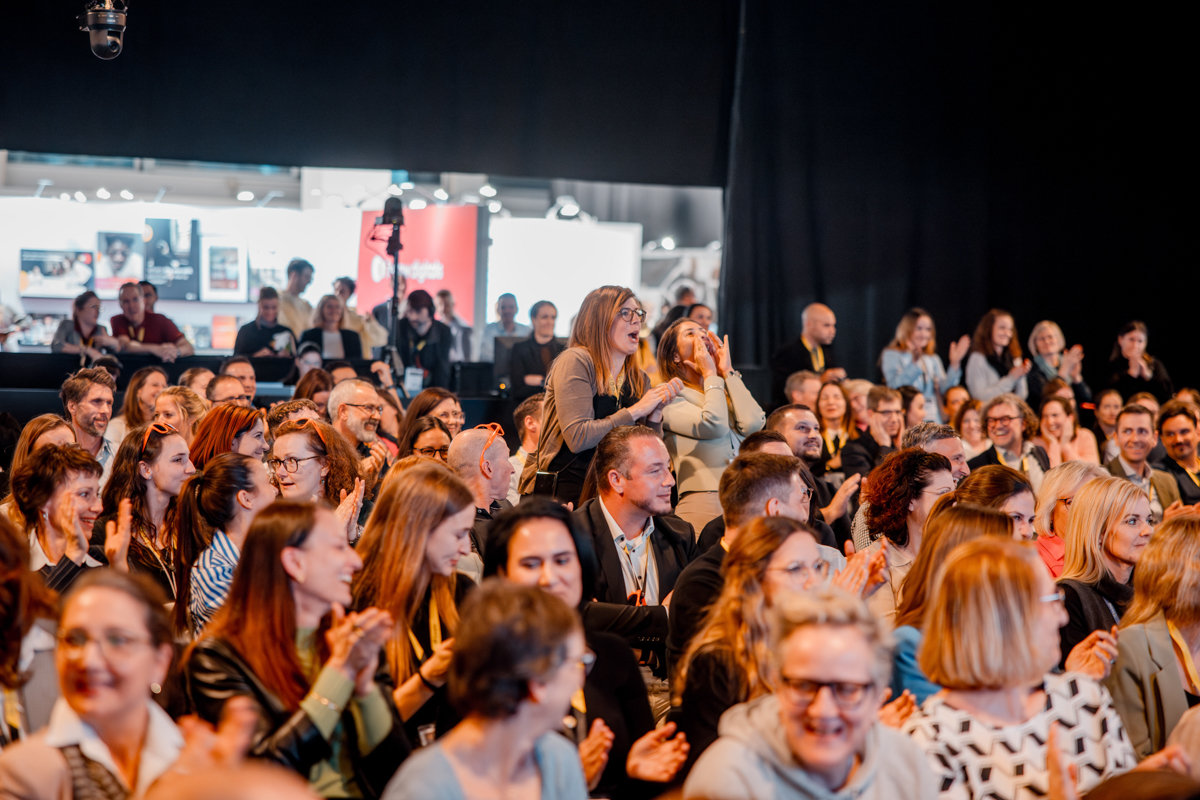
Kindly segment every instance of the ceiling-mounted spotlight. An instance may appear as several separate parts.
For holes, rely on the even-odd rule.
[[[250,202],[254,200],[255,196],[253,192],[248,190],[242,190],[237,193],[236,198],[238,201],[245,202]]]
[[[86,195],[81,191],[77,191],[73,194],[76,200],[81,203],[86,203],[87,199]]]
[[[445,201],[449,199],[449,194],[442,188],[440,187],[434,191],[434,197],[441,201]]]
[[[676,243],[672,236],[666,236],[661,239],[660,246],[664,249],[669,251],[675,249]]]
[[[403,189],[398,184],[392,183],[388,188],[388,194],[392,196],[401,196],[403,193]]]
[[[111,197],[111,193],[104,187],[100,187],[96,192],[96,197],[105,201]]]
[[[91,0],[85,5],[85,10],[78,18],[80,29],[89,33],[91,51],[99,58],[109,60],[116,58],[122,51],[123,37],[126,27],[128,8],[127,0]]]
[[[546,218],[550,219],[594,221],[593,217],[582,210],[577,200],[572,195],[561,195],[556,198],[555,204],[546,212]]]
[[[418,210],[426,208],[427,202],[421,198],[417,198],[410,201],[408,205],[409,209]]]
[[[410,181],[405,181],[399,184],[399,188],[403,190],[409,190],[413,189],[415,185]]]
[[[488,203],[488,210],[492,213],[498,213],[502,208],[502,203],[499,201],[493,200]]]
[[[125,200],[130,201],[134,199],[133,193],[127,189],[123,189],[120,193],[120,197]]]
[[[497,193],[497,189],[489,184],[484,184],[479,190],[479,194],[485,197],[494,197]]]
[[[70,193],[64,192],[59,195],[59,200],[69,202],[71,198]]]

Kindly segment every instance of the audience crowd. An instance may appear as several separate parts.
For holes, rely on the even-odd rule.
[[[836,360],[836,313],[820,303],[804,310],[800,335],[773,354],[771,394],[756,397],[734,365],[736,344],[712,332],[712,310],[686,291],[650,332],[645,309],[628,287],[600,286],[573,313],[569,340],[555,339],[556,306],[536,301],[520,324],[516,297],[505,293],[477,343],[448,292],[407,291],[360,314],[352,278],[339,278],[313,308],[303,298],[314,268],[294,259],[285,290],[265,289],[220,372],[189,368],[174,385],[157,365],[134,371],[121,398],[104,360],[119,352],[147,352],[168,363],[193,352],[176,325],[153,309],[153,285],[125,284],[109,335],[94,292],[79,296],[53,347],[81,359],[60,389],[61,406],[27,422],[15,446],[0,507],[0,800],[77,800],[224,796],[419,799],[446,798],[969,799],[1200,797],[1200,410],[1195,389],[1176,390],[1137,320],[1118,330],[1104,387],[1083,381],[1083,350],[1049,319],[1034,325],[1024,352],[1012,313],[994,308],[939,356],[933,316],[918,307],[904,315],[879,359],[880,384],[849,376]],[[454,362],[498,359],[504,346],[510,419],[470,427],[450,380]],[[281,358],[291,399],[259,398],[256,359]]]

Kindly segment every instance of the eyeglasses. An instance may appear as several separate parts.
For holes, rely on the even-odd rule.
[[[244,403],[249,404],[251,401],[251,396],[244,394],[225,397],[214,402],[214,405],[231,404],[240,404]]]
[[[465,416],[461,410],[457,411],[446,411],[432,415],[444,422],[451,421],[463,422],[465,420]]]
[[[294,474],[299,467],[300,462],[320,458],[321,456],[302,457],[301,458],[291,457],[284,459],[269,459],[266,463],[267,467],[273,472],[277,471],[279,466],[282,465],[288,474]]]
[[[383,405],[356,404],[352,403],[343,403],[342,405],[363,409],[367,410],[368,416],[375,415],[382,416],[384,409]]]
[[[585,676],[590,674],[596,662],[596,654],[589,648],[579,655],[575,663],[584,670]]]
[[[873,413],[875,413],[885,417],[902,416],[904,412],[901,410],[878,410]]]
[[[874,686],[874,682],[863,684],[848,682],[824,682],[781,676],[784,692],[792,703],[800,707],[805,708],[812,704],[823,688],[828,688],[836,705],[843,710],[852,710],[861,705],[868,693]]]
[[[72,629],[57,633],[58,645],[67,657],[76,657],[82,653],[89,642],[96,642],[102,656],[107,660],[126,657],[138,645],[150,644],[151,640],[147,637],[135,637],[116,631],[108,631],[98,638],[93,638],[86,632],[80,629]]]
[[[139,452],[139,456],[144,455],[148,442],[151,433],[156,433],[163,436],[179,433],[176,429],[170,425],[160,422],[156,422],[147,427],[143,440],[142,446]]]
[[[801,498],[806,500],[812,497],[813,491],[810,487],[806,486],[801,486],[799,490]]]
[[[783,572],[793,585],[804,585],[813,574],[822,579],[828,575],[830,566],[828,562],[822,559],[818,559],[810,566],[798,562],[794,562],[783,567],[768,567],[767,571],[774,571]]]
[[[474,430],[487,430],[491,432],[480,455],[479,467],[482,474],[484,467],[486,461],[485,457],[488,451],[498,436],[502,437],[504,433],[503,429],[499,423],[489,423],[477,426]]]
[[[447,461],[449,447],[433,448],[425,448],[415,449],[414,452],[426,458],[437,458],[444,461]]]
[[[626,322],[630,322],[636,316],[639,321],[644,321],[647,312],[639,308],[637,309],[623,308],[619,310],[619,315],[622,320]]]
[[[1054,603],[1065,604],[1066,592],[1061,589],[1053,593],[1041,596],[1037,599],[1041,603]]]
[[[1019,416],[994,417],[990,416],[987,419],[987,425],[990,427],[1002,425],[1007,426],[1016,421],[1022,420],[1023,418]]]

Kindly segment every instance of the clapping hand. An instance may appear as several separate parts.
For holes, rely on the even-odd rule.
[[[961,363],[968,353],[971,345],[971,337],[967,335],[963,335],[959,340],[951,343],[949,351],[949,358],[951,366],[955,366]]]
[[[193,715],[182,717],[177,723],[184,740],[184,746],[173,766],[167,774],[169,780],[173,774],[196,776],[216,769],[235,767],[241,763],[250,746],[260,716],[250,696],[240,695],[229,698],[222,709],[219,725],[215,728],[210,724]]]
[[[1015,362],[1008,375],[1009,378],[1018,379],[1028,374],[1032,366],[1032,362],[1027,359]]]
[[[867,598],[886,582],[887,563],[883,548],[875,551],[865,550],[855,553],[851,547],[851,552],[845,568],[835,574],[832,584],[856,596]]]
[[[353,541],[358,518],[360,514],[365,491],[365,484],[362,479],[356,477],[353,492],[349,493],[343,489],[340,493],[340,502],[335,511],[335,516],[345,529],[348,541]]]
[[[82,565],[88,550],[89,539],[85,532],[77,510],[77,501],[75,495],[66,494],[56,510],[53,523],[66,539],[65,557],[77,565]]]
[[[891,688],[886,688],[883,698],[884,705],[880,708],[878,719],[882,724],[895,729],[900,729],[917,708],[915,697],[908,689],[903,690],[900,696],[891,702],[887,702],[891,695]]]
[[[377,475],[382,468],[388,461],[390,453],[382,441],[377,440],[370,445],[370,451],[371,455],[363,459],[359,464],[359,474],[364,481]]]
[[[627,774],[632,778],[645,781],[664,783],[672,779],[686,760],[689,748],[685,735],[681,733],[675,735],[676,725],[672,722],[650,731],[633,743],[628,754],[626,765]]]
[[[326,640],[330,653],[328,663],[354,681],[356,695],[363,696],[373,689],[380,648],[386,643],[393,629],[393,622],[390,613],[373,607],[360,612],[347,614],[341,605],[334,603],[332,610],[332,622],[326,634]]]
[[[132,501],[126,497],[119,502],[117,520],[107,522],[105,526],[105,539],[104,548],[105,554],[111,568],[126,572],[129,572],[128,554],[132,536]]]
[[[1071,650],[1065,662],[1065,670],[1084,673],[1098,682],[1108,677],[1118,654],[1118,628],[1114,625],[1110,631],[1097,630],[1093,632]]]
[[[614,739],[614,734],[602,719],[596,718],[593,722],[587,736],[580,744],[578,748],[583,767],[585,777],[589,790],[593,790],[598,784],[604,770],[607,765]]]

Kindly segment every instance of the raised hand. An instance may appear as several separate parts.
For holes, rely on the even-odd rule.
[[[831,523],[847,513],[849,501],[854,492],[858,489],[861,479],[860,475],[850,475],[841,485],[827,506],[821,510],[826,522]]]
[[[718,375],[718,371],[716,363],[706,341],[698,339],[693,339],[693,358],[684,360],[683,363],[699,374],[704,379]]]
[[[971,336],[964,335],[955,342],[951,343],[949,351],[949,358],[951,366],[956,366],[966,357],[970,349],[971,343]]]
[[[918,707],[914,695],[906,688],[899,697],[890,702],[886,702],[891,693],[891,689],[887,688],[884,699],[886,704],[881,707],[878,716],[880,723],[899,730]]]
[[[1114,625],[1110,631],[1094,631],[1071,650],[1065,662],[1065,670],[1080,672],[1100,682],[1109,676],[1118,653],[1118,628]]]
[[[128,554],[132,536],[132,501],[126,497],[119,502],[117,520],[107,522],[105,526],[106,533],[104,547],[105,554],[111,568],[126,572],[129,572]]]
[[[335,516],[345,529],[348,541],[353,541],[365,491],[365,485],[361,478],[355,477],[354,493],[347,493],[346,489],[341,490],[340,502],[335,511]]]
[[[686,760],[689,748],[685,735],[681,733],[675,736],[676,724],[672,722],[648,732],[632,744],[627,758],[626,767],[627,774],[631,777],[640,780],[663,783],[670,781],[675,775]]]
[[[194,715],[182,717],[177,723],[184,740],[184,746],[166,778],[171,779],[173,774],[195,776],[215,769],[232,768],[241,763],[249,749],[259,716],[254,703],[249,696],[240,695],[230,698],[223,707],[219,724],[216,728]]]
[[[715,334],[709,332],[708,336],[715,348],[715,354],[718,372],[723,377],[733,370],[731,359],[730,348],[727,334],[723,339],[718,339]]]
[[[593,790],[598,784],[604,770],[607,765],[614,739],[614,734],[602,719],[596,718],[591,725],[588,735],[580,744],[578,749],[589,790]]]
[[[78,514],[76,497],[71,494],[66,494],[56,510],[53,524],[65,538],[65,557],[77,565],[82,565],[88,550],[88,539]]]

